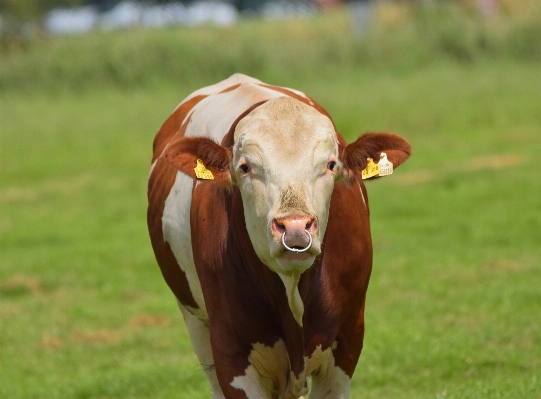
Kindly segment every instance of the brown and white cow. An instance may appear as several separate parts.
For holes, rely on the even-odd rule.
[[[383,151],[395,168],[409,157],[411,147],[403,138],[390,134],[366,134],[348,146],[336,129],[327,112],[309,97],[299,91],[268,85],[244,75],[236,74],[221,82],[194,92],[181,103],[163,125],[156,136],[148,189],[148,223],[153,249],[165,280],[176,297],[188,328],[194,349],[210,381],[213,398],[298,398],[308,392],[307,378],[312,377],[311,399],[349,397],[351,379],[363,345],[365,297],[372,265],[372,251],[367,194],[360,176],[369,159],[379,160]],[[195,169],[198,164],[204,175],[212,179],[196,178]]]

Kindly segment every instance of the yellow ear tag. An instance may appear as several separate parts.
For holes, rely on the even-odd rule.
[[[197,159],[197,165],[194,169],[196,177],[199,179],[208,180],[214,180],[214,177],[211,171],[207,169],[204,165],[202,160],[201,159]]]
[[[372,158],[368,158],[368,163],[364,170],[363,169],[361,173],[362,179],[367,179],[372,177],[377,176],[380,174],[380,166],[374,162]]]
[[[388,160],[387,155],[386,153],[382,152],[380,155],[380,160],[378,163],[380,170],[379,177],[384,176],[391,175],[393,172],[393,163]]]

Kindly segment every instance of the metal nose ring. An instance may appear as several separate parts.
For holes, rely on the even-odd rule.
[[[286,232],[284,231],[281,237],[281,241],[283,246],[288,250],[297,253],[301,253],[307,251],[312,246],[313,240],[311,234],[306,230],[304,230],[307,235],[308,235],[309,239],[309,243],[306,248],[300,249],[290,248],[285,242],[285,238]]]

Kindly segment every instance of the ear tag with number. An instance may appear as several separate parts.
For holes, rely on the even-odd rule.
[[[388,160],[386,152],[382,152],[380,156],[380,160],[378,163],[380,170],[379,176],[384,176],[391,175],[393,172],[393,163],[392,163]]]
[[[380,174],[380,166],[374,162],[372,158],[367,158],[368,162],[367,166],[363,169],[361,173],[362,179],[366,179],[377,176]]]
[[[194,169],[196,177],[199,179],[208,180],[214,180],[214,177],[211,171],[207,169],[204,165],[202,160],[201,159],[197,159],[197,165]]]

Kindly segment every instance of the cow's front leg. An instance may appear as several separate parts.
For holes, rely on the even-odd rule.
[[[214,363],[210,342],[210,336],[209,327],[198,318],[188,311],[182,304],[178,303],[186,324],[194,350],[200,363],[204,369],[211,386],[212,394],[212,399],[225,399],[224,395],[219,385]]]
[[[293,396],[289,394],[290,371],[289,360],[286,347],[282,339],[270,340],[274,344],[250,343],[241,344],[236,334],[229,335],[223,331],[216,331],[211,329],[211,336],[215,337],[212,342],[214,358],[218,380],[227,399],[297,399],[301,396]],[[233,337],[237,339],[228,339]]]
[[[216,362],[217,374],[226,399],[278,399],[278,395],[275,388],[275,382],[271,376],[262,374],[251,362],[245,368],[243,362],[236,360],[243,357],[246,361],[248,356],[237,356],[237,359],[228,362],[227,359],[218,360],[221,356],[216,354]]]
[[[333,345],[333,349],[327,358],[316,371],[313,375],[312,391],[309,399],[346,399],[350,397],[351,378],[353,374],[363,347],[364,329],[364,316],[363,307],[356,317],[350,317],[347,322],[343,325]]]
[[[345,399],[349,398],[350,393],[351,379],[340,367],[336,365],[335,359],[333,353],[331,352],[326,360],[312,376],[312,387],[310,395],[310,399]]]
[[[230,384],[231,387],[235,388],[236,392],[238,396],[233,396],[236,398],[261,399],[278,399],[278,395],[275,389],[275,384],[272,378],[261,374],[253,365],[249,365],[244,371],[245,373],[234,377]]]

